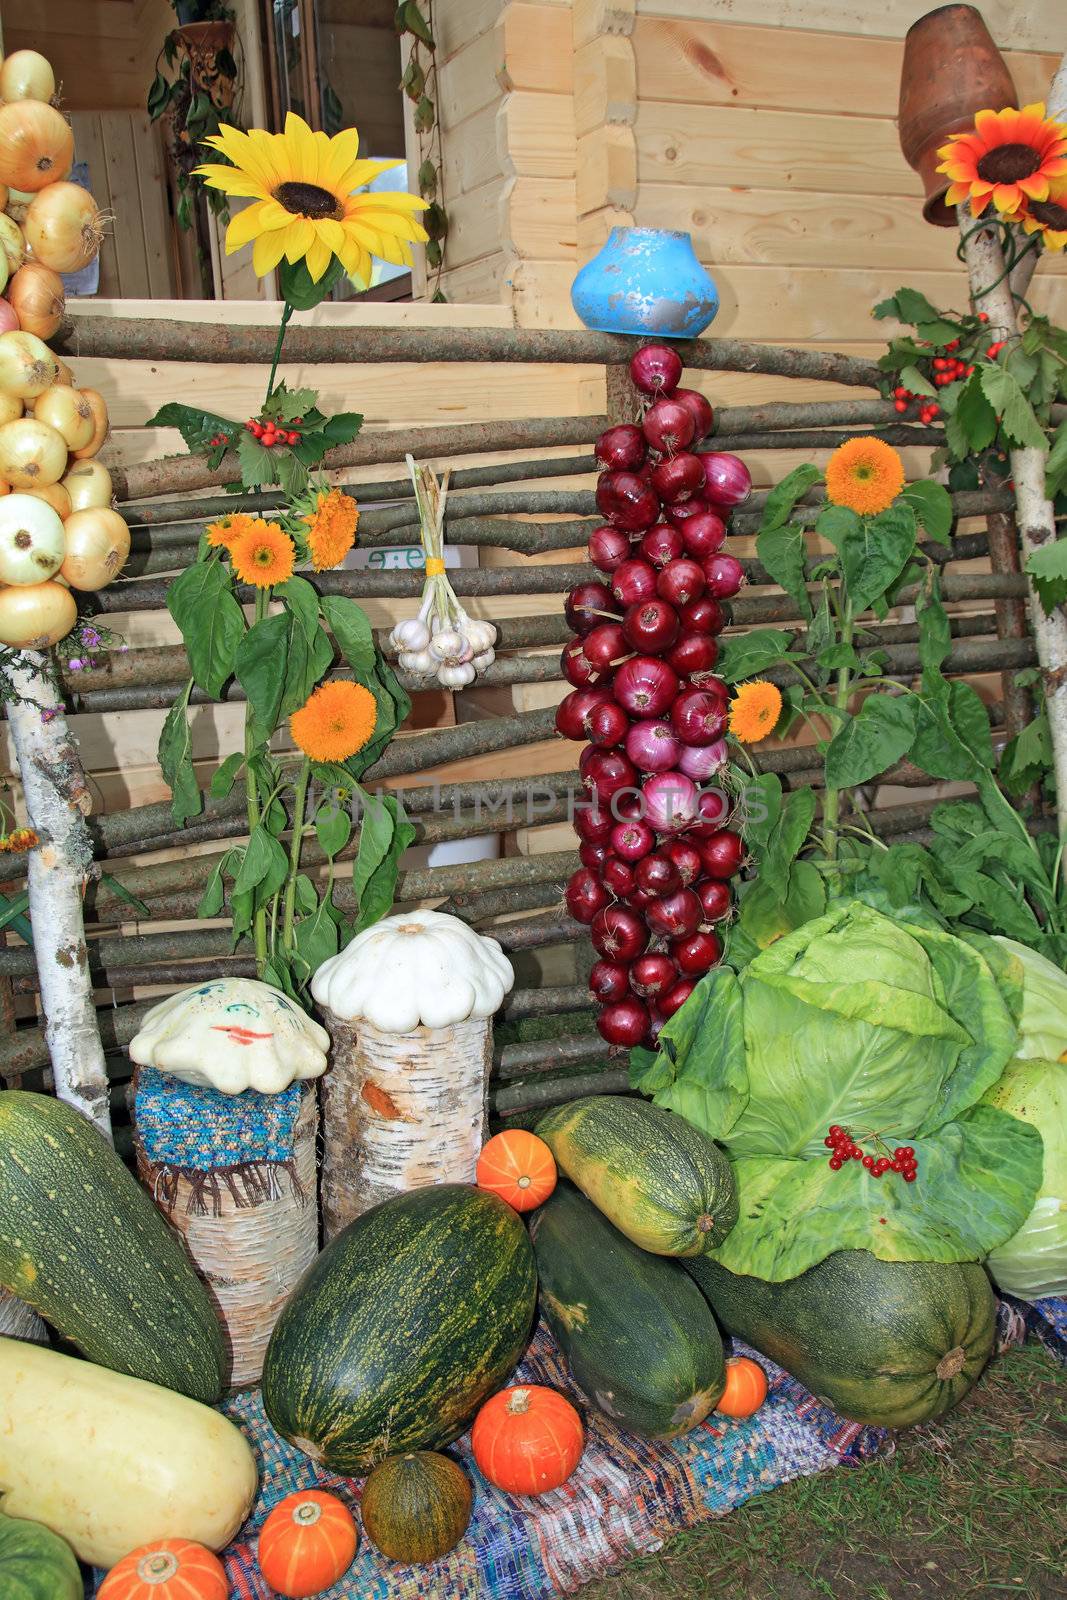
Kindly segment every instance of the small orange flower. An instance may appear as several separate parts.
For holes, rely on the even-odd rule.
[[[741,686],[729,707],[729,731],[739,742],[749,744],[759,742],[773,731],[780,717],[783,703],[781,693],[774,684],[763,680],[754,680]]]
[[[977,113],[973,128],[953,136],[938,152],[944,159],[937,169],[952,181],[945,198],[951,207],[969,199],[974,216],[982,215],[991,199],[998,214],[1014,213],[1025,207],[1028,201],[1044,201],[1048,196],[1050,179],[1067,175],[1067,125],[1045,117],[1045,103],[1037,102],[1019,109],[1009,107],[998,112],[988,109]]]
[[[874,515],[888,508],[903,488],[905,480],[904,466],[900,456],[890,445],[875,437],[862,437],[849,440],[835,450],[828,461],[825,477],[827,496],[830,502],[848,508],[860,515]]]
[[[376,723],[377,707],[373,695],[363,686],[348,680],[339,680],[321,684],[289,719],[290,731],[295,743],[312,761],[341,763],[361,749],[372,739]]]
[[[332,489],[326,493],[318,493],[315,511],[301,519],[308,525],[308,541],[314,570],[319,571],[337,566],[353,547],[359,517],[359,511],[355,499],[338,489]]]
[[[235,541],[254,526],[257,519],[247,513],[239,512],[225,517],[208,525],[205,530],[208,545],[214,548],[230,549]]]
[[[231,543],[230,551],[234,572],[242,582],[261,588],[269,588],[287,581],[293,574],[295,559],[295,548],[292,540],[279,528],[261,518],[249,518],[250,526]]]
[[[1027,234],[1041,233],[1044,248],[1051,252],[1062,251],[1067,243],[1067,176],[1050,179],[1048,196],[1045,200],[1029,202],[1025,210],[1003,220],[1021,223]]]
[[[0,851],[7,853],[23,853],[35,848],[40,844],[39,836],[32,828],[19,828],[10,833],[0,834]]]

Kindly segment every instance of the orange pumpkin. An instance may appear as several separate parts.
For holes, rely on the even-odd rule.
[[[534,1385],[508,1388],[491,1397],[478,1412],[472,1431],[472,1448],[479,1468],[489,1481],[506,1492],[523,1495],[538,1495],[557,1488],[568,1479],[579,1462],[584,1446],[584,1428],[575,1407],[562,1395],[550,1387]]]
[[[358,1547],[358,1533],[352,1513],[337,1496],[321,1491],[307,1490],[288,1495],[273,1508],[259,1533],[258,1562],[265,1581],[279,1594],[293,1600],[304,1600],[332,1587],[350,1567]]]
[[[111,1569],[98,1591],[98,1600],[227,1600],[229,1586],[223,1565],[215,1554],[199,1543],[180,1539],[169,1539],[139,1547],[127,1555]]]
[[[476,1183],[479,1188],[495,1193],[517,1211],[524,1212],[539,1206],[552,1194],[557,1182],[557,1168],[551,1151],[547,1143],[534,1134],[519,1128],[506,1130],[492,1137],[482,1149],[476,1166]]]
[[[715,1409],[720,1413],[735,1418],[746,1418],[755,1413],[766,1399],[768,1388],[767,1378],[762,1368],[758,1363],[747,1357],[731,1357],[726,1360],[726,1388]]]

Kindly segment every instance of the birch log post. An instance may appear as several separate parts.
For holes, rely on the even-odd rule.
[[[1041,672],[1052,747],[1059,835],[1067,834],[1067,614],[1059,605],[1047,616],[1032,582],[1028,593],[1028,609]],[[960,205],[957,212],[973,303],[989,314],[988,330],[999,338],[1010,339],[1019,333],[1017,311],[998,232],[977,226],[968,206]],[[1039,447],[1013,447],[1009,456],[1015,490],[1016,512],[1024,569],[1028,558],[1057,536],[1053,506],[1046,493],[1045,470],[1046,452]]]
[[[43,654],[25,650],[4,669],[17,698],[8,701],[7,713],[31,826],[41,841],[29,854],[27,876],[30,915],[47,1041],[57,1094],[89,1118],[108,1141],[112,1141],[107,1077],[87,958],[82,905],[84,889],[93,871],[93,847],[86,820],[92,801],[77,747],[67,725],[63,704]]]

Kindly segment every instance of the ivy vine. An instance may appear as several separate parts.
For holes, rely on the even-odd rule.
[[[400,86],[414,106],[414,126],[418,142],[419,164],[417,178],[420,195],[430,203],[420,219],[429,237],[425,250],[427,267],[432,276],[432,301],[440,303],[446,299],[440,288],[448,221],[443,199],[441,130],[437,101],[436,45],[432,29],[434,0],[423,0],[423,9],[413,0],[402,0],[396,10],[394,22],[397,33],[411,38],[411,50]]]

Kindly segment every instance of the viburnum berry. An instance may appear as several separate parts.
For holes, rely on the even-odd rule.
[[[946,344],[945,349],[948,351],[952,351],[958,348],[960,343],[959,337]]]
[[[915,1168],[910,1168],[903,1173],[903,1180],[908,1183],[916,1182],[917,1174]]]
[[[874,1165],[875,1158],[869,1154],[866,1154],[862,1159],[862,1164],[866,1170],[870,1170]]]
[[[977,314],[977,320],[981,323],[987,323],[989,320],[989,313],[982,311]]]
[[[842,1159],[839,1155],[835,1154],[830,1157],[828,1164],[831,1169],[836,1171],[840,1170],[843,1164]]]
[[[894,401],[894,409],[901,414],[905,412],[908,408],[908,402],[899,398]]]

